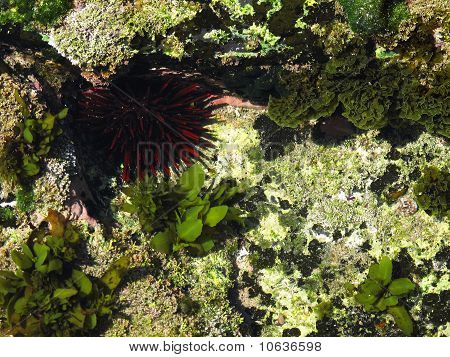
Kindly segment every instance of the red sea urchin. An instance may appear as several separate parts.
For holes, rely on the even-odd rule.
[[[142,180],[148,172],[154,175],[159,171],[163,171],[168,176],[172,170],[177,172],[181,163],[189,166],[203,155],[202,149],[211,146],[212,137],[206,126],[211,124],[214,96],[201,89],[200,85],[181,81],[172,78],[167,80],[142,78],[130,78],[125,81],[105,87],[92,88],[82,93],[80,104],[80,120],[98,135],[106,140],[107,149],[123,163],[122,177],[124,181],[129,181],[135,176]]]

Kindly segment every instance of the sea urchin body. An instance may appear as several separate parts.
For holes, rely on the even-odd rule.
[[[167,176],[172,171],[178,171],[181,163],[189,166],[203,155],[202,149],[211,145],[211,135],[206,126],[212,122],[212,108],[211,102],[213,96],[201,89],[200,85],[193,83],[187,83],[171,79],[166,80],[142,78],[132,78],[123,83],[113,83],[108,87],[93,88],[83,92],[80,104],[80,120],[102,138],[106,140],[107,148],[114,157],[118,157],[123,165],[122,178],[126,181],[130,181],[132,177],[136,176],[143,179],[148,172],[154,175],[159,171],[163,171]]]

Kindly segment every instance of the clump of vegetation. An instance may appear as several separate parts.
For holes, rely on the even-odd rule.
[[[35,201],[34,194],[33,190],[28,187],[22,187],[17,191],[16,196],[16,206],[18,211],[24,213],[28,213],[32,211],[35,207]]]
[[[51,37],[55,47],[75,64],[86,69],[101,69],[105,75],[115,72],[117,68],[125,63],[140,50],[135,47],[136,43],[144,42],[150,53],[158,47],[156,39],[165,35],[171,29],[195,16],[199,9],[199,4],[188,0],[146,0],[131,2],[125,2],[121,0],[114,0],[107,3],[101,0],[91,0],[83,8],[72,12],[66,17],[63,24],[54,30]]]
[[[292,79],[287,80],[288,95],[278,97],[270,97],[268,112],[271,119],[281,126],[294,128],[306,123],[314,122],[321,118],[327,117],[334,113],[338,108],[342,108],[342,115],[357,127],[364,130],[378,129],[390,124],[396,125],[403,121],[423,124],[428,131],[448,137],[450,136],[449,106],[446,93],[448,92],[448,81],[438,80],[432,85],[421,84],[416,75],[409,67],[388,56],[384,58],[377,58],[367,53],[362,49],[334,57],[324,65],[298,79],[296,74],[288,74]]]
[[[419,207],[428,213],[440,217],[450,217],[450,210],[449,206],[450,198],[450,172],[445,169],[440,170],[439,168],[433,166],[429,166],[424,168],[422,175],[414,186],[413,189]]]
[[[21,153],[22,164],[19,172],[19,176],[29,177],[37,175],[40,172],[39,161],[49,153],[52,144],[56,137],[62,133],[62,129],[57,124],[57,120],[62,120],[67,116],[68,112],[67,107],[55,115],[47,112],[44,117],[37,119],[33,118],[25,102],[20,96],[15,90],[15,96],[22,109],[22,114],[24,118],[23,126],[21,128],[21,141],[17,150]]]
[[[118,157],[123,165],[122,176],[124,181],[129,182],[132,178],[137,176],[142,180],[149,173],[155,175],[158,170],[169,176],[172,171],[178,171],[180,163],[190,165],[203,154],[201,150],[212,145],[210,141],[211,135],[206,125],[212,123],[212,111],[214,107],[211,103],[212,95],[202,90],[198,84],[188,84],[170,79],[166,80],[153,80],[128,79],[120,89],[121,83],[110,88],[93,88],[83,93],[83,98],[80,104],[81,109],[80,118],[84,125],[106,141],[106,147],[114,157]]]
[[[369,273],[367,279],[361,284],[355,297],[357,302],[364,306],[365,310],[369,312],[377,311],[382,312],[387,311],[394,319],[398,327],[402,330],[405,335],[410,336],[413,331],[413,323],[405,307],[399,303],[402,298],[406,297],[409,293],[415,289],[415,284],[411,282],[409,278],[400,278],[392,280],[392,261],[386,257],[382,257],[379,262],[371,265],[369,269]]]
[[[36,1],[22,0],[5,0],[0,5],[0,25],[9,24],[14,24],[27,25],[36,22],[40,24],[47,25],[53,24],[56,20],[66,13],[72,6],[72,0],[40,0]]]
[[[281,10],[285,4],[278,0],[272,1],[260,0],[256,3],[260,8],[262,4],[267,10],[262,18],[255,9],[255,6],[249,3],[242,4],[242,2],[235,0],[214,0],[209,5],[211,9],[218,17],[222,23],[220,28],[216,28],[206,33],[202,38],[208,42],[211,42],[220,46],[216,53],[216,57],[227,58],[249,58],[262,57],[273,54],[282,52],[288,48],[283,42],[280,36],[274,34],[269,23],[270,18]],[[293,23],[290,31],[294,29]]]
[[[16,219],[13,208],[9,207],[0,207],[0,226],[7,227],[12,227],[16,225]]]
[[[386,32],[390,30],[394,31],[397,30],[400,23],[409,17],[409,12],[404,0],[339,0],[347,16],[350,25],[353,31],[366,35],[374,35]]]
[[[73,263],[77,256],[76,245],[80,238],[79,233],[62,215],[54,211],[50,211],[46,220],[50,226],[37,229],[30,235],[28,242],[22,245],[22,249],[11,251],[11,257],[17,266],[16,272],[10,271],[0,271],[0,305],[7,318],[10,334],[26,336],[70,336],[86,334],[97,326],[97,319],[111,314],[115,300],[114,292],[128,268],[129,261],[127,257],[121,258],[112,264],[101,279],[90,278]]]
[[[67,116],[69,110],[65,109],[55,115],[51,114],[50,112],[44,113],[40,111],[32,114],[31,110],[36,109],[34,105],[28,105],[19,91],[11,77],[5,75],[1,76],[0,88],[5,96],[1,101],[0,105],[4,110],[0,118],[0,175],[2,182],[10,187],[14,187],[18,183],[20,183],[29,178],[38,175],[41,169],[40,164],[42,159],[46,157],[51,149],[53,143],[56,138],[62,131],[58,122]]]
[[[225,183],[220,185],[215,189],[201,196],[205,178],[205,173],[200,165],[196,164],[183,173],[175,187],[159,187],[159,191],[154,191],[155,186],[144,182],[124,189],[124,193],[128,196],[128,201],[121,207],[125,211],[138,216],[143,230],[147,233],[152,234],[157,233],[152,237],[151,245],[157,251],[168,254],[186,248],[199,255],[203,255],[212,249],[219,234],[216,226],[223,221],[240,220],[242,211],[224,204],[237,193],[238,188]]]

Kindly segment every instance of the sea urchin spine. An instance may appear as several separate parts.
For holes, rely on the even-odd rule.
[[[172,171],[178,171],[181,163],[189,166],[203,155],[202,149],[211,146],[212,137],[206,126],[212,123],[212,111],[214,106],[211,102],[215,97],[203,90],[199,84],[190,83],[169,79],[164,81],[144,78],[133,78],[122,84],[112,84],[108,87],[93,88],[83,92],[80,104],[80,120],[104,140],[110,153],[120,159],[123,165],[122,179],[128,182],[135,176],[142,180],[148,172],[154,174],[162,170],[167,176]]]

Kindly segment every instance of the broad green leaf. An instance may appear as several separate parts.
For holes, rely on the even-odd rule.
[[[236,186],[229,188],[222,196],[222,197],[216,202],[221,203],[228,201],[231,198],[238,192],[239,188]]]
[[[64,108],[64,109],[60,111],[57,115],[58,120],[59,119],[63,119],[67,117],[69,109],[68,108]]]
[[[198,219],[194,219],[196,220],[190,220],[179,223],[176,224],[176,230],[179,237],[183,240],[187,242],[193,242],[200,236],[202,231],[203,225],[202,221]]]
[[[204,206],[209,202],[199,197],[193,197],[195,198],[188,199],[184,199],[178,202],[178,207],[181,208],[187,209],[191,207],[202,206]]]
[[[394,306],[398,304],[398,298],[394,296],[391,296],[387,298],[386,297],[385,302],[386,306]]]
[[[29,269],[33,266],[33,262],[29,257],[22,253],[14,249],[11,253],[11,257],[15,263],[20,269],[24,270]]]
[[[173,248],[173,252],[175,252],[182,249],[183,248],[189,247],[191,245],[187,243],[176,243],[178,244],[174,244],[172,250]]]
[[[167,231],[157,233],[152,239],[151,242],[151,247],[157,251],[166,254],[170,254],[172,250],[173,237],[169,230],[165,230]]]
[[[20,320],[20,316],[14,312],[14,307],[15,303],[18,299],[17,293],[16,295],[15,293],[9,300],[7,304],[6,311],[7,320],[10,325],[13,325],[15,321]]]
[[[384,297],[380,298],[376,304],[375,303],[375,307],[380,311],[382,311],[386,310],[386,308],[390,306],[394,306],[398,304],[398,298],[394,296],[391,296],[386,298]]]
[[[415,284],[411,282],[408,278],[400,278],[392,281],[388,288],[389,292],[393,295],[401,295],[406,294],[415,289]]]
[[[138,207],[130,203],[124,203],[121,207],[121,209],[125,212],[132,214],[134,214],[138,212]]]
[[[372,295],[376,296],[382,291],[382,287],[381,286],[377,281],[370,279],[366,281],[361,285],[361,290],[368,295]]]
[[[16,289],[14,282],[9,279],[5,279],[1,277],[0,278],[0,296],[3,294],[13,293],[17,290]]]
[[[22,169],[23,167],[24,173],[25,175],[31,177],[37,175],[40,171],[40,169],[38,165],[32,162],[28,162],[30,163],[24,163]]]
[[[97,324],[97,318],[96,314],[91,314],[86,316],[85,323],[84,327],[87,329],[91,329],[91,330],[95,328]]]
[[[363,305],[371,305],[376,302],[377,298],[376,296],[368,294],[363,293],[359,293],[355,295],[355,300],[359,303]]]
[[[183,219],[186,221],[191,220],[198,219],[198,217],[199,213],[203,210],[204,206],[196,206],[187,209],[183,216]]]
[[[43,129],[46,130],[51,131],[54,127],[56,117],[49,113],[46,113],[46,115],[44,119],[41,124]]]
[[[214,240],[212,239],[208,239],[201,243],[202,249],[203,247],[204,252],[209,252],[214,246]]]
[[[393,316],[394,320],[397,325],[403,332],[406,336],[411,336],[413,332],[413,323],[406,309],[402,306],[394,306],[388,308],[388,313]]]
[[[211,227],[214,227],[220,222],[224,219],[228,211],[228,206],[217,206],[210,208],[210,209],[206,215],[205,220],[205,224]]]
[[[89,295],[91,293],[92,289],[92,283],[88,277],[86,276],[84,272],[74,269],[72,272],[72,279],[74,283],[79,289],[81,293],[85,295]]]
[[[386,304],[386,299],[383,297],[381,297],[376,303],[374,306],[376,306],[374,307],[380,311],[382,311],[386,310],[387,305]]]
[[[34,256],[31,250],[27,244],[22,244],[22,250],[24,254],[32,260],[34,259]]]
[[[37,267],[41,266],[44,263],[50,249],[48,246],[42,244],[36,243],[33,246],[33,250],[37,258],[35,265]]]
[[[70,312],[70,316],[68,319],[69,323],[70,322],[79,328],[82,329],[84,325],[86,315],[84,314],[80,305],[79,304]]]
[[[60,288],[55,290],[53,294],[53,298],[63,300],[65,300],[77,294],[79,292],[75,289],[69,288]]]
[[[101,278],[102,282],[112,291],[117,287],[128,270],[129,264],[130,264],[130,260],[128,256],[123,256],[114,262]]]
[[[36,271],[38,271],[45,274],[46,273],[48,272],[48,265],[46,264],[41,264],[43,265],[36,266]]]
[[[392,275],[392,262],[389,258],[385,257],[382,257],[379,262],[378,264],[373,264],[369,269],[369,276],[371,279],[378,280],[384,286],[386,286],[391,281]]]
[[[26,142],[30,144],[32,143],[34,138],[32,133],[31,132],[29,128],[25,128],[23,134],[23,136]]]
[[[216,190],[215,194],[214,192],[213,200],[216,201],[220,198],[228,187],[228,184],[221,184]]]
[[[14,306],[14,310],[17,314],[22,315],[23,315],[29,299],[25,297],[21,297],[15,302]]]
[[[244,222],[244,212],[241,210],[233,207],[229,207],[227,215],[225,218],[228,221],[233,221],[237,222],[241,224]]]
[[[56,258],[49,260],[48,268],[48,272],[54,271],[58,271],[62,269],[63,265],[61,260]]]
[[[185,192],[189,200],[193,200],[199,194],[204,183],[205,177],[205,173],[202,167],[198,164],[194,164],[194,165],[184,172],[180,178],[178,185],[181,191]]]

